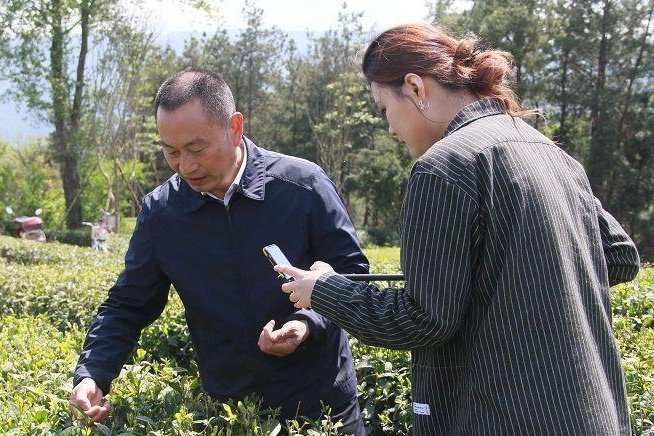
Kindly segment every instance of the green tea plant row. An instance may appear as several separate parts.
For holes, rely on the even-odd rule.
[[[279,422],[275,410],[259,410],[257,398],[225,404],[214,402],[202,392],[180,300],[173,290],[163,316],[144,332],[138,347],[111,389],[112,413],[105,426],[88,428],[81,416],[74,417],[68,410],[67,395],[71,388],[71,377],[87,326],[121,269],[125,243],[113,244],[121,248],[109,253],[98,253],[89,249],[58,244],[37,244],[0,236],[0,297],[5,303],[0,308],[0,421],[0,434],[30,435],[35,434],[150,434],[173,435],[204,434],[244,435],[249,434],[336,434],[338,424],[326,420],[301,424],[297,422]],[[363,412],[372,434],[410,434],[410,391],[409,358],[407,353],[366,347],[352,340],[360,386]],[[391,265],[379,265],[388,271]]]
[[[113,405],[111,417],[102,426],[88,427],[82,415],[70,412],[67,402],[72,374],[87,326],[121,269],[126,240],[113,240],[114,251],[105,253],[55,243],[41,244],[0,236],[0,350],[0,434],[19,435],[53,434],[178,435],[200,434],[215,435],[336,434],[338,424],[326,419],[308,423],[280,422],[275,410],[261,410],[255,397],[240,402],[216,403],[204,394],[199,384],[193,351],[185,324],[183,307],[174,291],[161,318],[144,331],[141,340],[130,361],[114,384],[110,397]],[[614,329],[622,352],[634,433],[639,435],[654,427],[654,267],[644,268],[636,281],[612,288]],[[411,418],[409,353],[369,347],[351,339],[359,384],[359,398],[367,427],[372,435],[409,435]],[[374,271],[380,273],[398,271],[398,248],[371,248],[366,250]]]

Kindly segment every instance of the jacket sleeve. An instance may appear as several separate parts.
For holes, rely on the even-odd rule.
[[[640,265],[640,260],[636,247],[631,239],[613,216],[603,208],[599,200],[596,199],[599,226],[603,249],[608,271],[609,284],[611,286],[632,280],[637,275]]]
[[[337,192],[335,185],[322,170],[318,169],[312,193],[312,202],[309,209],[311,249],[314,259],[323,261],[329,264],[339,273],[367,273],[369,262],[363,252],[357,235],[346,208]],[[301,319],[307,321],[312,334],[313,340],[322,340],[330,321],[312,310],[296,310],[289,319]]]
[[[74,386],[84,378],[89,377],[94,379],[105,395],[109,392],[111,383],[117,376],[133,350],[140,336],[141,330],[159,317],[163,310],[167,301],[170,282],[157,266],[154,257],[154,250],[150,225],[144,219],[144,212],[141,211],[125,257],[125,268],[109,292],[108,297],[101,305],[87,335],[74,375]]]
[[[312,303],[314,310],[334,320],[351,334],[367,344],[399,349],[409,349],[445,343],[459,329],[471,297],[472,279],[471,252],[476,230],[477,203],[456,185],[437,176],[415,172],[410,179],[401,217],[402,221],[402,259],[406,282],[405,290],[379,289],[370,284],[352,282],[337,274],[327,273],[320,277],[313,290]]]

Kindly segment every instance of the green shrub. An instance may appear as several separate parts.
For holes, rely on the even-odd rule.
[[[161,317],[150,326],[143,330],[140,341],[141,346],[146,352],[148,356],[148,360],[154,361],[164,359],[168,359],[174,361],[176,365],[187,368],[194,364],[195,356],[190,338],[188,329],[185,318],[183,305],[177,294],[172,290],[170,294],[168,303]]]
[[[643,434],[649,430],[654,430],[654,267],[642,268],[636,280],[629,283],[618,285],[612,289],[613,322],[615,334],[621,350],[630,407],[632,427],[635,434]]]
[[[0,319],[0,361],[4,362],[0,370],[0,433],[10,435],[50,434],[57,432],[74,435],[99,434],[123,434],[142,435],[149,434],[172,435],[267,435],[282,427],[276,410],[261,409],[256,398],[222,403],[214,401],[200,390],[195,365],[189,370],[177,367],[165,360],[153,363],[142,360],[147,354],[141,349],[137,350],[137,363],[126,365],[114,384],[110,396],[112,404],[111,418],[91,432],[83,418],[69,410],[67,398],[72,386],[71,376],[76,362],[83,333],[81,328],[62,333],[50,325],[44,316],[20,318],[9,316]],[[327,435],[336,435],[337,424],[326,421],[314,423],[308,427]],[[295,434],[294,423],[289,423],[289,433]]]
[[[648,430],[654,430],[654,350],[652,346],[654,342],[654,328],[647,328],[640,331],[624,331],[618,337],[622,353],[622,361],[625,374],[632,426],[635,434],[644,434]]]
[[[71,376],[79,351],[79,344],[83,337],[81,329],[73,329],[64,334],[50,324],[48,319],[42,316],[19,318],[6,316],[0,318],[0,362],[3,362],[0,371],[0,433],[20,435],[46,434],[56,429],[61,429],[70,421],[66,400],[71,387]]]
[[[84,247],[90,247],[92,242],[91,237],[91,231],[90,226],[78,229],[71,230],[65,229],[57,230],[50,230],[46,231],[46,237],[48,241],[56,241],[65,244],[74,245]]]
[[[398,231],[396,227],[373,227],[371,226],[359,232],[359,236],[364,247],[375,246],[386,246],[397,245],[399,240]]]
[[[311,422],[301,429],[299,423],[279,423],[274,410],[260,410],[254,397],[243,402],[217,403],[207,397],[200,388],[194,355],[184,317],[184,307],[173,289],[167,306],[161,318],[143,332],[139,346],[113,386],[111,397],[114,406],[106,427],[99,427],[92,431],[70,416],[66,401],[74,368],[87,326],[122,268],[128,235],[112,235],[112,252],[96,252],[88,248],[55,243],[41,244],[0,235],[0,350],[0,434],[21,435],[61,433],[80,435],[89,434],[234,434],[261,434],[279,428],[285,434],[333,434],[337,424],[327,421]],[[612,288],[614,330],[621,350],[629,399],[633,431],[637,436],[654,428],[654,267],[643,268],[635,281]],[[411,410],[410,361],[408,352],[369,347],[353,339],[351,343],[359,384],[359,398],[367,428],[371,435],[410,435]],[[397,247],[371,247],[366,249],[374,273],[399,273],[399,251]]]
[[[0,251],[6,254],[4,265],[0,269],[0,298],[4,302],[0,307],[0,315],[29,316],[43,314],[48,317],[53,325],[64,331],[74,325],[82,327],[88,325],[99,304],[106,296],[107,291],[114,281],[120,269],[120,265],[89,249],[76,248],[71,250],[60,244],[43,244],[20,240],[18,244],[3,239]]]
[[[369,347],[352,338],[350,342],[357,375],[360,405],[366,426],[374,434],[385,435],[389,434],[398,435],[411,435],[412,404],[411,399],[410,364],[410,352]]]
[[[0,257],[10,262],[14,262],[28,265],[33,264],[46,264],[59,263],[71,259],[71,253],[66,250],[57,250],[50,247],[45,244],[35,242],[7,236],[0,236]]]

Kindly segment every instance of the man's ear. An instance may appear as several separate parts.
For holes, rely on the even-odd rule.
[[[404,78],[404,84],[408,91],[410,96],[420,101],[425,99],[425,85],[422,79],[419,75],[412,73],[407,73]]]
[[[242,137],[244,129],[244,116],[240,112],[236,112],[231,116],[230,123],[230,129],[232,136],[233,143],[235,146],[240,144]]]

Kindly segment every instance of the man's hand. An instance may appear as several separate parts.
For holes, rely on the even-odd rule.
[[[110,402],[104,398],[103,393],[94,380],[90,378],[84,378],[79,384],[74,387],[69,397],[69,401],[71,405],[84,411],[88,417],[91,423],[101,423],[109,414],[111,406]]]
[[[319,277],[326,272],[334,271],[330,265],[321,261],[316,261],[311,266],[309,271],[299,269],[289,265],[277,265],[274,267],[275,271],[289,275],[293,277],[293,281],[282,284],[281,289],[285,292],[289,294],[289,300],[293,303],[296,308],[310,308],[312,292],[316,282]]]
[[[298,346],[306,340],[310,333],[307,321],[301,320],[293,320],[286,322],[279,330],[273,330],[275,325],[275,321],[271,319],[264,327],[259,338],[258,345],[262,352],[280,357],[287,356],[296,350]]]

